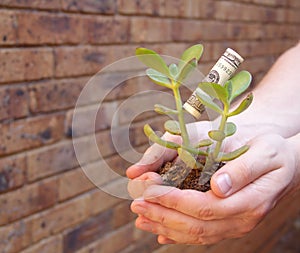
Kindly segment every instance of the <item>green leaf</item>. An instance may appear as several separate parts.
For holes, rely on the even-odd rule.
[[[177,78],[177,82],[180,83],[184,80],[193,69],[195,69],[196,65],[196,60],[197,59],[193,58],[191,60],[184,65],[181,69],[179,74]]]
[[[224,86],[224,87],[228,92],[228,98],[231,98],[232,94],[232,88],[233,90],[232,86],[232,82],[230,80],[226,82]]]
[[[250,147],[247,145],[242,146],[241,148],[237,149],[234,151],[224,154],[223,152],[218,160],[219,161],[230,161],[234,159],[235,159],[240,156],[246,152],[247,152]]]
[[[240,114],[241,113],[247,109],[251,104],[253,100],[253,94],[251,93],[247,95],[247,96],[234,111],[230,112],[227,116],[229,117]]]
[[[225,136],[226,137],[224,132],[223,132],[219,130],[212,130],[208,132],[209,137],[214,140],[216,141],[220,141],[224,140]]]
[[[153,142],[158,144],[164,147],[177,150],[180,146],[179,144],[173,142],[167,141],[162,139],[157,135],[156,134],[150,126],[151,125],[146,124],[144,127],[144,132],[147,137]]]
[[[197,97],[203,105],[215,111],[220,114],[224,113],[223,112],[221,108],[215,103],[213,101],[209,96],[205,94],[200,90],[196,89],[196,95]]]
[[[155,83],[161,86],[163,86],[171,89],[172,87],[172,85],[168,77],[159,72],[155,70],[150,68],[151,69],[147,69],[146,72],[147,76]]]
[[[208,156],[208,152],[202,150],[197,148],[189,147],[185,147],[183,148],[192,154],[197,155],[199,155]]]
[[[146,48],[137,48],[136,51],[136,55],[140,61],[144,63],[147,66],[165,75],[166,76],[170,77],[169,69],[165,62],[160,55],[156,53],[156,52]]]
[[[232,93],[230,97],[230,101],[231,101],[235,98],[240,95],[250,86],[252,79],[252,78],[251,74],[247,71],[245,71],[243,70],[232,77],[230,80],[232,83]]]
[[[224,87],[216,83],[213,83],[203,82],[199,84],[198,87],[206,93],[213,98],[216,98],[220,100],[224,104],[228,104],[228,90]]]
[[[205,140],[201,140],[195,147],[196,148],[206,147],[211,145],[214,143],[209,139],[203,139]]]
[[[182,148],[178,148],[177,150],[179,158],[188,166],[186,167],[189,167],[193,169],[197,168],[197,161],[195,159],[189,152]]]
[[[174,63],[173,63],[169,65],[169,71],[172,77],[175,79],[178,74],[179,70],[178,72],[178,68],[176,64]]]
[[[185,50],[181,56],[181,59],[178,65],[180,71],[188,62],[189,62],[193,59],[196,59],[196,63],[198,62],[203,52],[203,45],[199,44],[195,44],[197,45],[194,45]]]
[[[237,129],[235,124],[231,122],[227,122],[225,128],[225,133],[226,137],[233,135],[236,131],[236,129]]]
[[[180,135],[181,133],[179,122],[174,120],[170,120],[166,121],[164,125],[164,129],[168,132],[175,135]]]
[[[171,109],[165,106],[159,104],[155,104],[154,107],[155,112],[159,113],[160,114],[166,114],[164,115],[173,114],[178,114],[178,111],[176,110]]]

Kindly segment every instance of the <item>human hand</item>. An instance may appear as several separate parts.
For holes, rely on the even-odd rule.
[[[189,190],[180,190],[172,187],[153,185],[145,189],[143,193],[143,199],[135,200],[132,204],[132,211],[139,215],[136,221],[136,227],[159,235],[158,240],[161,244],[168,243],[211,244],[226,238],[240,237],[252,230],[284,195],[296,188],[299,183],[298,156],[294,142],[276,135],[266,135],[255,139],[249,143],[251,147],[245,154],[221,168],[212,178],[211,184],[212,190],[205,193]],[[145,173],[143,178],[151,178],[153,174]]]

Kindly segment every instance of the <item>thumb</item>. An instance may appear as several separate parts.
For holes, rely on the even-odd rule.
[[[240,190],[263,175],[267,173],[280,167],[280,162],[278,158],[278,151],[276,148],[276,143],[268,138],[258,138],[253,140],[250,144],[250,149],[246,153],[234,160],[228,163],[216,172],[213,176],[211,180],[211,189],[217,196],[222,197],[227,197]]]
[[[172,150],[159,145],[155,143],[147,149],[143,156],[139,162],[129,167],[126,172],[127,177],[132,179],[137,177],[143,174],[143,173],[157,171],[162,164],[167,161],[173,160],[176,157],[177,153],[175,150]],[[165,139],[171,140],[178,143],[181,139],[177,136],[173,136],[165,134],[166,135],[163,135],[168,137]]]

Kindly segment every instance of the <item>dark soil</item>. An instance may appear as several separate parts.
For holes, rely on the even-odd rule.
[[[206,173],[205,180],[199,180],[203,173],[201,169],[193,169],[186,166],[180,159],[176,158],[174,161],[165,163],[158,172],[161,176],[165,185],[173,186],[182,189],[191,189],[199,191],[205,192],[211,189],[210,186],[210,179],[214,172],[221,168],[225,164],[223,163],[217,164],[212,168],[211,172]],[[197,157],[197,161],[204,165],[205,163],[205,158],[201,156]]]

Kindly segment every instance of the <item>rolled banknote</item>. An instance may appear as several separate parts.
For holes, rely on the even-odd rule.
[[[244,60],[238,53],[228,47],[223,54],[218,60],[209,73],[201,82],[208,82],[217,83],[223,85],[231,78],[239,66]],[[192,94],[188,100],[184,103],[183,108],[191,114],[197,119],[201,116],[205,109],[202,103],[198,99],[196,95],[197,88]]]

